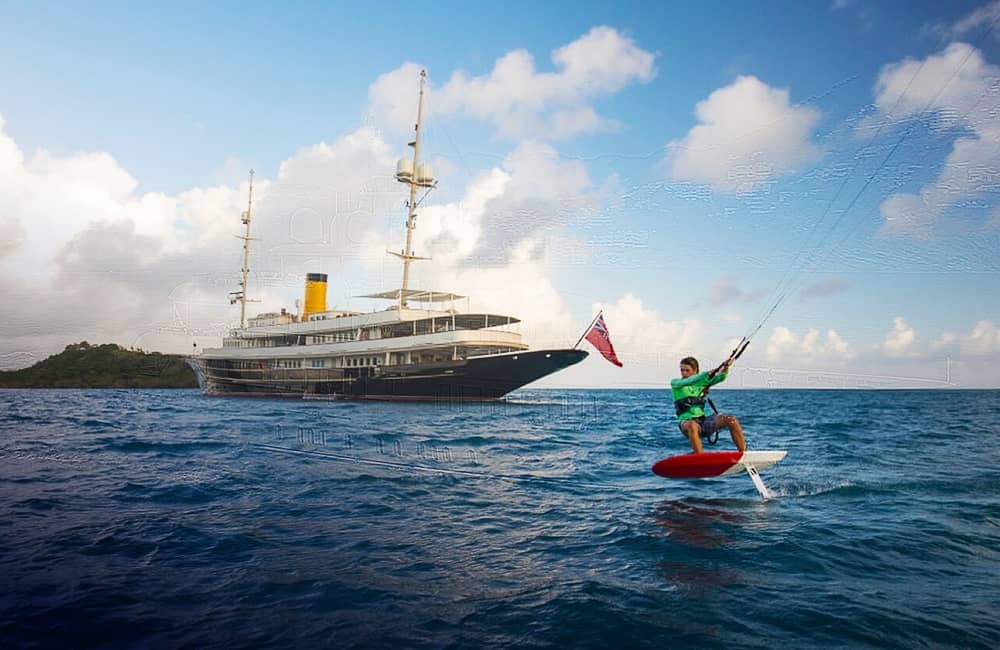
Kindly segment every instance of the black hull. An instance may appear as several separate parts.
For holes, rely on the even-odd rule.
[[[192,359],[207,394],[241,396],[277,396],[338,399],[469,401],[488,401],[498,399],[512,391],[583,360],[589,354],[583,350],[563,349],[559,350],[543,350],[490,356],[419,366],[364,368],[352,368],[326,371],[321,374],[298,371],[285,372],[271,377],[251,377],[240,371],[224,367],[225,361],[207,361],[200,359]]]

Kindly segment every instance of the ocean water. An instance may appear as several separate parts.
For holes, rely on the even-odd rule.
[[[776,498],[763,502],[746,476],[684,481],[663,480],[649,472],[653,461],[688,449],[674,422],[666,391],[521,391],[498,404],[418,404],[210,398],[193,391],[115,390],[0,391],[0,647],[566,647],[1000,647],[1000,391],[724,391],[713,393],[721,409],[741,415],[751,449],[788,449],[787,460],[761,474]]]

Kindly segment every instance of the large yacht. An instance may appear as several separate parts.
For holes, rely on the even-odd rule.
[[[230,331],[221,348],[206,349],[189,359],[206,394],[381,399],[495,400],[518,388],[584,359],[588,352],[574,348],[530,351],[514,326],[520,320],[512,316],[455,309],[466,298],[449,292],[409,289],[410,263],[423,259],[412,251],[412,235],[416,224],[417,190],[436,186],[430,166],[419,162],[421,117],[426,74],[422,70],[412,159],[401,159],[397,166],[396,179],[410,187],[405,249],[389,253],[403,260],[402,288],[360,297],[389,302],[389,306],[369,312],[326,309],[327,274],[308,273],[302,312],[265,313],[246,319],[246,313],[253,172],[247,210],[242,214],[244,254],[240,290],[231,294],[231,302],[241,304],[240,326]]]

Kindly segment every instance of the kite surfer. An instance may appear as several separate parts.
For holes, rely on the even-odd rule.
[[[741,424],[734,415],[719,413],[707,395],[709,388],[725,380],[729,369],[737,356],[736,352],[717,368],[711,371],[699,372],[699,362],[693,357],[686,357],[680,361],[680,378],[671,379],[670,385],[678,419],[678,425],[682,433],[687,437],[694,452],[699,454],[703,451],[701,437],[705,437],[711,445],[717,441],[719,430],[728,429],[739,452],[745,452],[746,444]],[[711,407],[714,413],[709,415],[705,412],[706,401]]]

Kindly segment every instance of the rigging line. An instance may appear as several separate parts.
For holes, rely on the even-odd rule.
[[[848,212],[852,210],[866,190],[872,184],[879,174],[903,143],[916,129],[920,123],[914,118],[910,124],[882,161],[865,182],[835,222],[830,234],[834,232]],[[964,67],[976,48],[971,48],[961,62],[953,71],[949,78],[941,85],[935,95],[929,99],[925,105],[916,115],[922,115],[928,112],[933,105]],[[823,260],[836,250],[856,231],[860,224],[859,222],[855,227],[847,232],[845,237],[833,248],[820,255],[819,260]],[[981,36],[980,40],[986,37],[1000,17],[999,13],[985,33]],[[986,91],[984,92],[969,111],[979,102]],[[817,253],[819,247],[817,246],[812,253]]]
[[[860,198],[899,148],[914,130],[918,123],[913,121],[859,190],[831,227],[826,235],[817,242],[810,254],[815,254],[823,243],[834,233],[844,218],[857,203]],[[753,330],[753,334],[760,330],[764,323],[785,300],[794,284],[792,280],[806,268],[805,264],[790,277],[791,269],[785,274],[789,279],[786,287],[762,319]],[[918,114],[926,113],[963,68],[974,51],[978,51],[976,47],[972,47],[966,54],[961,63],[954,70],[950,76]],[[896,101],[892,110],[897,106],[917,75],[922,71],[927,59],[925,59]],[[848,175],[835,196],[828,205],[817,225],[825,218],[850,176]],[[977,40],[977,44],[991,33],[1000,18],[1000,13]],[[872,140],[880,133],[882,128],[889,120],[885,121],[880,126]],[[856,156],[856,164],[851,173],[855,170],[860,162],[860,156]],[[848,235],[852,234],[857,227],[848,231]],[[832,250],[819,258],[824,259]],[[838,245],[838,247],[846,240],[846,236]],[[786,280],[784,276],[778,287]],[[797,261],[800,256],[796,256]]]
[[[788,292],[783,292],[771,308],[766,312],[761,320],[744,338],[748,341],[755,336],[765,323],[773,314],[783,302]]]
[[[961,116],[955,122],[964,122],[968,117],[980,104],[988,94],[995,91],[995,85],[984,89],[977,98]],[[857,227],[855,225],[855,229],[847,232],[835,246],[831,248],[828,254],[838,249],[845,244],[848,238],[853,234]],[[931,101],[938,99],[936,95]]]
[[[435,189],[436,185],[431,187],[427,188],[423,195],[415,201],[414,205],[414,209],[418,208],[427,197],[433,189]]]
[[[833,197],[829,201],[820,217],[815,223],[806,238],[807,243],[817,233],[853,175],[861,164],[864,153],[868,151],[892,117],[902,100],[926,64],[926,58],[910,78],[883,121],[879,123],[878,128],[865,144],[854,156],[854,165],[844,177]],[[787,269],[772,292],[774,296],[773,302],[767,302],[761,312],[762,316],[751,322],[758,323],[747,338],[756,333],[784,300],[791,287],[792,279],[803,271],[807,265],[808,257],[804,257],[804,249],[800,249],[792,263]],[[839,220],[814,244],[813,253],[835,232]]]
[[[854,225],[853,229],[847,231],[844,235],[825,255],[829,255],[840,249],[857,230],[860,225],[860,223]],[[978,95],[980,96],[967,111],[962,116],[959,121],[964,121],[967,116],[974,110],[990,91],[991,89],[988,88]]]
[[[880,172],[907,138],[913,131],[917,123],[913,122],[894,145],[886,156],[875,170],[868,178],[835,222],[831,234],[847,214],[856,204],[862,195],[878,176]],[[755,334],[785,300],[794,286],[794,282],[790,282],[788,288],[775,303],[755,329]],[[834,248],[819,257],[819,260],[823,260],[833,252]],[[816,253],[819,248],[819,243],[811,252]],[[857,225],[853,230],[848,231],[849,236],[857,229]]]
[[[882,131],[886,124],[892,123],[891,117],[911,86],[913,82],[922,71],[928,59],[925,58],[898,97],[887,115],[886,120],[882,121],[876,131],[866,144],[855,157],[855,164],[842,182],[835,195],[828,204],[823,214],[810,233],[809,238],[814,234],[825,219],[833,205],[839,197],[842,191],[861,162],[861,154],[867,150]],[[779,282],[778,286],[787,285],[780,293],[777,287],[773,293],[778,294],[778,298],[765,313],[758,325],[753,331],[756,332],[784,300],[794,284],[794,280],[809,264],[804,261],[800,268],[793,272],[802,255],[801,250],[793,263]],[[832,237],[842,220],[874,179],[874,175],[878,173],[901,143],[913,130],[913,124],[906,132],[901,139],[886,158],[875,171],[873,175],[854,198],[834,224],[827,232],[815,245],[809,256],[814,255],[825,241]],[[940,95],[964,66],[972,52],[970,51],[948,80],[942,86],[921,112],[926,112],[930,106]],[[977,41],[977,45],[991,32],[998,20],[994,20]],[[841,246],[858,227],[854,227],[841,240],[834,248],[834,250]]]
[[[446,137],[457,155],[457,157],[465,171],[467,179],[471,179],[473,176],[472,170],[469,166],[466,156],[456,143],[449,130],[445,125],[445,120],[441,120],[439,127]]]

